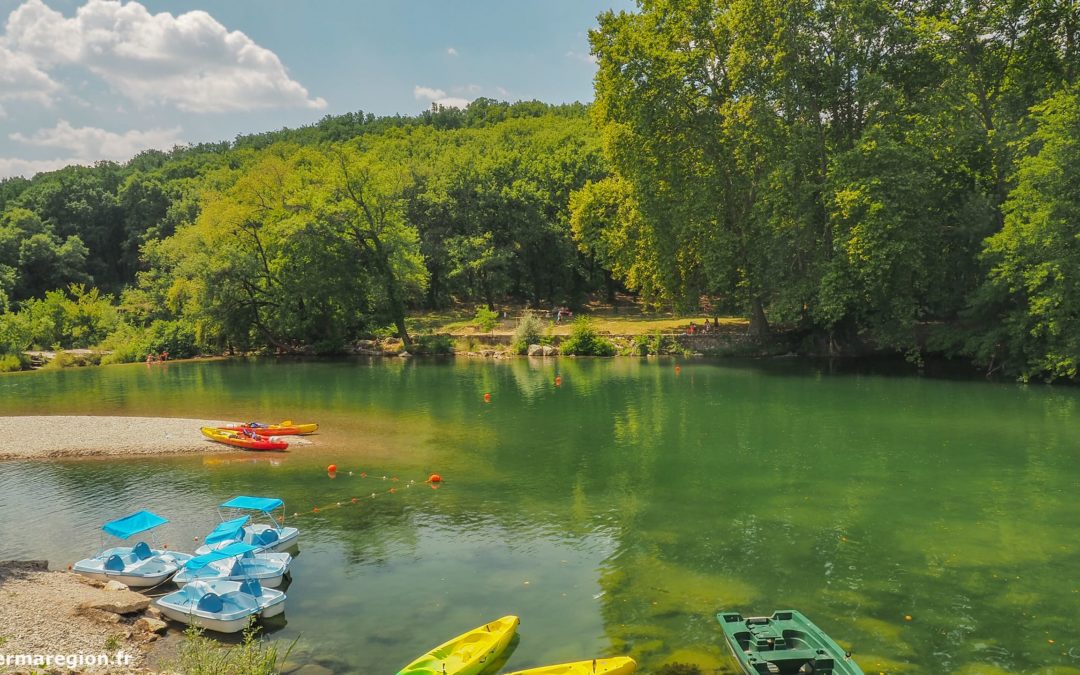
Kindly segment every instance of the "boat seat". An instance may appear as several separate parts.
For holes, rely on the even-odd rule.
[[[253,578],[249,578],[241,582],[240,591],[249,595],[256,597],[262,596],[262,587],[258,580]]]
[[[200,597],[196,606],[197,610],[215,613],[223,611],[223,603],[221,597],[215,593],[210,592]]]
[[[120,555],[114,554],[109,556],[103,564],[103,568],[105,571],[122,572],[126,566],[124,561]]]
[[[279,540],[279,534],[274,530],[268,529],[259,534],[254,537],[257,545],[267,546]]]
[[[143,560],[150,558],[153,554],[148,544],[144,541],[140,541],[133,547],[132,552],[136,559]]]
[[[752,637],[753,646],[758,650],[783,650],[788,648],[787,640],[781,633],[777,631],[773,625],[766,623],[761,624],[753,624],[749,626]]]

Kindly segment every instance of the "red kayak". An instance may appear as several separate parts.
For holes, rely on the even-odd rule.
[[[201,427],[201,431],[208,439],[249,450],[264,451],[275,451],[286,450],[289,444],[285,441],[264,437],[252,438],[239,431],[206,427]]]

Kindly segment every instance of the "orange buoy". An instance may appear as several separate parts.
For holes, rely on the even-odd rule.
[[[335,473],[337,469],[336,464],[329,464],[327,468],[328,473]]]
[[[676,366],[675,369],[676,374],[681,373],[681,368],[680,366]]]
[[[433,483],[438,483],[442,481],[441,475],[434,473],[429,476],[428,482]]]
[[[318,507],[314,507],[313,510],[314,513],[318,513],[319,512],[319,508]]]
[[[357,503],[357,498],[356,499],[355,497],[351,499],[352,504],[353,503]]]
[[[555,381],[555,385],[557,386],[561,386],[562,380],[561,376],[556,376]]]
[[[490,403],[492,398],[490,393],[484,393],[483,398],[485,402]]]

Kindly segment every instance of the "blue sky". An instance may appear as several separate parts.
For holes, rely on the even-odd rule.
[[[472,1],[266,0],[118,2],[114,0],[0,0],[0,177],[46,170],[72,162],[89,163],[99,159],[124,160],[146,147],[170,147],[177,143],[226,140],[239,134],[310,123],[326,115],[361,110],[381,115],[418,113],[435,101],[459,106],[480,95],[503,100],[537,99],[550,102],[591,101],[595,65],[589,55],[587,33],[603,10],[633,9],[631,0],[478,0]]]

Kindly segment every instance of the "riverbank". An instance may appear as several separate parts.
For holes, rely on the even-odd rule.
[[[72,457],[178,454],[187,453],[236,452],[235,448],[211,441],[201,434],[200,427],[232,424],[225,421],[177,418],[96,416],[13,416],[0,418],[0,460],[19,459],[44,459]]]
[[[149,607],[150,598],[121,587],[108,588],[67,571],[48,571],[45,561],[0,562],[0,588],[6,601],[0,604],[0,654],[5,658],[0,664],[0,671],[14,673],[45,672],[119,673],[147,673],[147,656],[157,649],[166,626]],[[42,660],[46,656],[64,661],[48,665],[33,661],[34,656]]]

